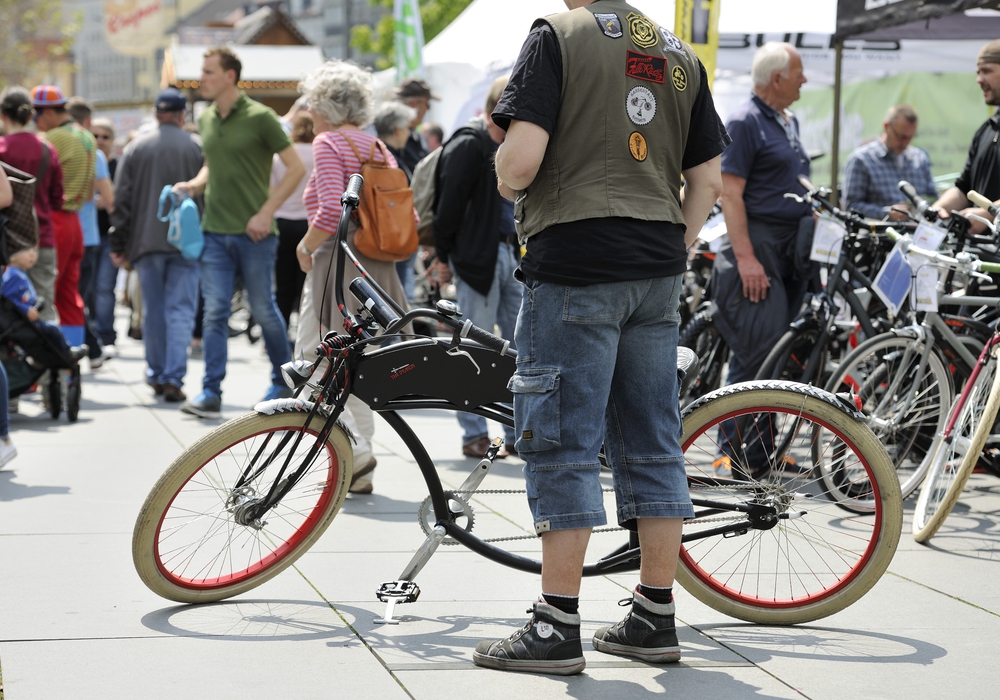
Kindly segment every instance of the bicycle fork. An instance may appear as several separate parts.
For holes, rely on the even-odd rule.
[[[431,529],[425,540],[415,553],[397,580],[380,584],[376,592],[378,600],[387,604],[384,617],[374,619],[375,624],[399,624],[399,619],[393,617],[395,604],[415,602],[419,596],[420,590],[414,580],[447,536],[447,528],[439,521]],[[495,457],[503,443],[503,438],[498,437],[494,439],[483,458],[465,480],[458,490],[459,493],[468,493],[476,491],[492,468]],[[449,509],[454,516],[464,513],[464,505],[453,498],[448,501]]]

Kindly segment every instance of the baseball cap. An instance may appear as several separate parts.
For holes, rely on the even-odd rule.
[[[430,99],[440,100],[441,98],[432,92],[428,83],[423,80],[415,78],[403,80],[396,89],[396,94],[398,98],[423,97]]]
[[[187,106],[187,101],[184,95],[180,91],[175,88],[167,88],[160,92],[156,99],[155,106],[155,111],[159,113],[184,111]]]
[[[38,107],[56,107],[63,106],[68,102],[62,92],[57,86],[49,85],[38,85],[31,90],[31,97],[33,106]]]

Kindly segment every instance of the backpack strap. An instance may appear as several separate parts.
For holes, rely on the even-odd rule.
[[[363,160],[361,155],[354,143],[344,132],[338,132],[348,143],[358,160],[361,165],[365,165],[368,161]],[[372,154],[375,152],[373,150]]]

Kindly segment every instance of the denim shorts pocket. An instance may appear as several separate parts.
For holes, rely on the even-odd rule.
[[[626,295],[622,293],[609,293],[606,285],[594,285],[581,287],[566,287],[565,292],[562,320],[566,322],[581,323],[612,323],[620,321],[624,316],[627,303]]]
[[[538,452],[560,447],[559,369],[535,368],[533,369],[518,369],[508,383],[508,388],[514,395],[514,407],[516,419],[516,426],[519,431],[515,441],[515,446],[518,452]]]
[[[682,289],[682,279],[683,275],[678,275],[672,278],[665,278],[666,288],[666,304],[664,313],[662,320],[672,323],[679,323],[681,319],[680,310],[680,297]]]

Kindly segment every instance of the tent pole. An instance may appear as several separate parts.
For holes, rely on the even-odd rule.
[[[840,137],[841,86],[842,78],[842,63],[843,41],[839,39],[835,45],[835,76],[833,102],[832,136],[831,143],[831,173],[830,180],[832,190],[836,198],[838,184]]]

